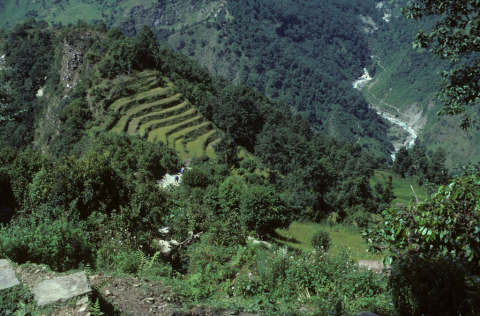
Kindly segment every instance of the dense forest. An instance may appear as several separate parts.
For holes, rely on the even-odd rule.
[[[293,111],[301,113],[307,117],[317,131],[344,141],[354,142],[358,140],[361,146],[377,154],[386,154],[394,150],[386,134],[388,125],[371,110],[361,94],[352,88],[351,83],[362,74],[364,68],[370,64],[368,39],[363,29],[363,23],[358,15],[371,15],[380,19],[380,13],[375,7],[374,2],[330,2],[318,3],[306,1],[285,2],[284,1],[239,1],[222,5],[213,18],[190,25],[186,24],[175,30],[174,34],[157,32],[157,37],[168,42],[175,50],[190,56],[208,67],[212,73],[221,74],[234,82],[247,84],[259,92],[274,100],[280,100],[292,107]]]

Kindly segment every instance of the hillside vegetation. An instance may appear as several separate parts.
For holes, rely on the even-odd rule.
[[[80,22],[74,26],[61,28],[30,19],[1,35],[1,54],[5,56],[5,68],[0,78],[14,99],[23,93],[24,102],[7,100],[6,109],[19,114],[1,126],[0,179],[2,220],[0,253],[21,265],[27,261],[47,264],[57,272],[88,266],[98,272],[158,278],[175,285],[184,304],[201,304],[270,313],[297,310],[303,303],[313,307],[322,299],[322,311],[330,311],[340,299],[348,312],[360,311],[360,305],[381,311],[389,311],[383,279],[369,272],[357,271],[348,249],[330,257],[321,252],[304,253],[275,245],[272,249],[250,243],[251,238],[272,239],[276,228],[287,227],[295,220],[318,221],[334,217],[337,222],[361,222],[362,227],[372,222],[372,216],[387,207],[393,198],[391,184],[386,181],[370,187],[369,178],[382,160],[363,150],[359,144],[342,143],[332,138],[316,134],[305,117],[292,114],[288,105],[268,99],[245,85],[233,85],[224,78],[212,76],[195,62],[164,47],[157,47],[153,32],[145,26],[134,38],[125,37],[119,30]],[[180,185],[162,189],[155,184],[166,172],[176,172],[187,156],[192,159]],[[304,281],[301,289],[291,276],[298,273]],[[306,291],[313,294],[301,303],[297,297]],[[368,280],[363,287],[353,290],[358,279]],[[166,242],[176,246],[170,252],[161,247]],[[167,235],[160,234],[159,227],[172,227]],[[325,293],[324,287],[337,289]],[[26,247],[34,241],[36,248]],[[28,58],[28,51],[37,51]]]
[[[55,24],[76,23],[79,18],[85,20],[84,14],[92,13],[86,21],[119,27],[121,31],[130,36],[136,36],[145,24],[151,28],[159,42],[167,41],[173,49],[197,60],[208,69],[211,74],[223,76],[236,83],[244,83],[272,99],[283,101],[296,111],[305,115],[317,131],[343,141],[354,142],[358,140],[363,147],[378,155],[383,155],[388,159],[393,148],[386,136],[387,125],[370,109],[360,93],[351,88],[351,83],[368,63],[368,44],[359,15],[380,15],[373,0],[349,2],[349,1],[318,3],[310,1],[290,3],[266,0],[256,1],[162,1],[158,3],[144,0],[139,2],[123,1],[111,2],[57,1],[38,3],[15,4],[12,0],[4,0],[6,30],[22,20],[26,16],[34,16]],[[14,10],[15,14],[7,14]]]
[[[444,150],[438,149],[430,156],[421,142],[399,151],[391,171],[383,158],[365,150],[368,144],[356,139],[349,143],[321,133],[312,111],[308,118],[280,100],[260,94],[260,85],[255,88],[212,75],[207,68],[166,46],[158,47],[154,32],[145,25],[132,37],[127,37],[118,29],[80,21],[64,28],[31,18],[0,34],[0,56],[4,56],[0,76],[1,97],[0,148],[0,255],[22,265],[27,263],[46,264],[59,273],[77,268],[108,276],[138,278],[154,282],[148,292],[175,293],[174,303],[168,300],[171,311],[198,305],[267,315],[298,314],[324,315],[330,312],[353,314],[368,309],[382,316],[400,314],[408,308],[421,316],[423,310],[442,310],[443,303],[461,307],[463,315],[478,315],[478,254],[478,170],[472,167],[446,187],[448,181]],[[394,265],[392,274],[383,276],[356,266],[357,259],[377,258],[370,254],[360,255],[365,249],[358,237],[360,228],[370,248]],[[35,304],[27,289],[20,286],[0,295],[0,300],[9,299],[8,313],[21,313]],[[339,89],[332,103],[341,107],[352,101],[349,115],[372,115],[362,110],[362,103]],[[166,174],[177,171],[188,162],[180,184],[161,188],[156,182]],[[236,20],[224,2],[225,20],[206,21],[218,31]],[[91,313],[122,314],[119,306],[92,304]],[[406,187],[414,184],[422,201],[407,203]],[[288,23],[275,34],[295,38],[308,26],[291,31]],[[258,12],[284,12],[285,2],[269,3],[273,6]],[[424,273],[431,279],[426,287],[416,286]],[[450,285],[461,290],[459,296],[449,297]],[[392,206],[397,191],[404,203]],[[349,72],[360,65],[345,61]],[[337,247],[331,248],[332,238]]]
[[[462,166],[480,161],[478,142],[480,130],[480,126],[474,126],[467,131],[460,129],[462,117],[437,117],[437,112],[442,108],[442,104],[437,99],[436,93],[439,89],[441,80],[440,71],[452,67],[448,61],[433,57],[427,50],[413,50],[411,43],[418,29],[429,29],[435,24],[435,19],[430,17],[417,21],[405,20],[401,12],[401,7],[405,5],[408,1],[397,1],[390,3],[384,3],[383,10],[389,10],[391,17],[388,23],[383,23],[371,36],[372,65],[368,68],[373,79],[361,90],[367,101],[382,111],[392,114],[411,126],[417,131],[422,144],[426,145],[428,151],[433,152],[438,147],[443,147],[446,151],[446,165],[457,174],[462,173]],[[469,108],[468,113],[476,115],[476,110]]]

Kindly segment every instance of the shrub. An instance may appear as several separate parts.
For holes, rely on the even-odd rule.
[[[318,230],[312,237],[311,239],[311,243],[313,247],[317,247],[319,248],[323,247],[324,250],[327,251],[329,250],[331,242],[331,238],[327,232],[322,230]]]
[[[48,219],[44,219],[36,223],[22,223],[19,225],[0,228],[0,248],[2,253],[15,262],[20,263],[31,262],[47,264],[54,270],[59,271],[64,271],[76,268],[82,263],[87,263],[92,261],[92,246],[88,243],[83,223],[79,222],[74,223],[64,220],[58,220],[52,221]]]
[[[401,315],[480,315],[480,299],[478,294],[480,290],[480,284],[472,277],[468,268],[471,263],[461,259],[455,259],[442,256],[428,254],[407,256],[396,262],[393,266],[392,273],[389,279],[389,285],[396,310]]]
[[[276,228],[286,224],[287,219],[285,215],[285,209],[280,198],[273,188],[261,186],[254,185],[245,187],[241,195],[240,210],[241,222],[248,230],[255,230],[258,232],[271,232]]]
[[[210,183],[211,182],[209,176],[202,170],[198,168],[195,167],[185,172],[182,178],[182,183],[190,187],[195,187],[206,188]]]
[[[372,216],[370,213],[366,212],[359,211],[359,212],[354,213],[350,218],[352,222],[361,228],[367,228],[370,224],[372,221]]]
[[[246,170],[250,173],[253,173],[257,167],[256,161],[253,159],[244,159],[240,164],[241,168],[245,169]]]
[[[247,171],[246,169],[242,168],[238,168],[236,171],[238,175],[242,176],[243,174],[244,176]]]

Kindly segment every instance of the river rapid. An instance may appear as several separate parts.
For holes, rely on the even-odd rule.
[[[415,140],[418,136],[417,132],[410,126],[395,116],[389,113],[383,111],[378,108],[374,107],[370,104],[369,105],[370,108],[375,110],[378,115],[392,123],[402,128],[408,135],[403,145],[408,148],[414,145]],[[360,90],[370,81],[373,79],[369,74],[366,68],[364,68],[364,74],[352,83],[353,88]],[[394,159],[396,152],[403,146],[395,146],[395,151],[391,153],[392,160]]]

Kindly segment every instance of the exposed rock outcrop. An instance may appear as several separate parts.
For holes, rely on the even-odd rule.
[[[65,301],[77,297],[91,294],[92,290],[87,280],[85,272],[79,272],[77,273],[44,281],[34,286],[32,290],[38,305],[40,306],[61,301]]]
[[[1,258],[0,263],[0,290],[2,290],[7,289],[19,284],[19,282],[14,271],[12,267],[7,260]]]

